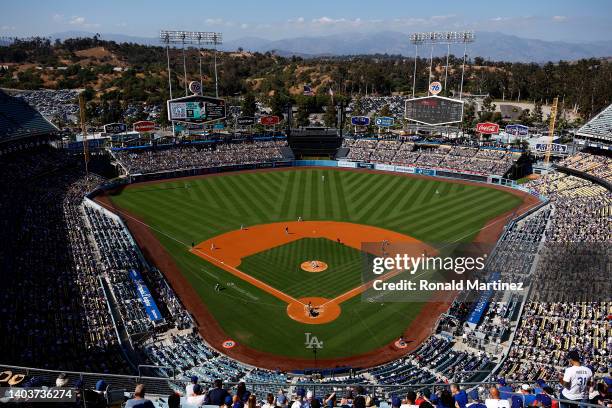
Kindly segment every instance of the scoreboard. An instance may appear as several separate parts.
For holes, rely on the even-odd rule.
[[[186,97],[169,100],[167,102],[168,120],[191,123],[203,123],[222,119],[226,117],[226,105],[223,99],[195,95]]]
[[[416,98],[407,100],[405,104],[405,118],[412,121],[428,125],[438,125],[462,122],[464,101],[444,97],[434,96],[429,96],[427,97]]]

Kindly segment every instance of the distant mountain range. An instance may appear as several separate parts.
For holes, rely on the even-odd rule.
[[[272,51],[284,56],[296,55],[305,57],[328,56],[341,56],[371,54],[388,54],[414,56],[414,49],[409,40],[409,34],[386,31],[371,33],[350,33],[311,37],[300,37],[277,40],[271,40],[255,37],[247,37],[226,41],[219,49],[233,51],[241,47],[245,50],[261,52]],[[583,58],[612,56],[612,41],[574,43],[528,39],[496,32],[476,32],[476,41],[468,46],[468,56],[473,57],[479,56],[489,60],[519,62],[540,62],[566,60],[575,60]],[[137,37],[119,34],[101,34],[101,39],[119,42],[130,42],[148,45],[160,45],[158,38]],[[51,34],[49,37],[62,39],[95,35],[90,32],[69,31]],[[462,45],[451,46],[451,54],[462,55]],[[436,46],[433,55],[445,55],[446,46]],[[429,54],[429,48],[421,47],[419,52],[421,56]]]

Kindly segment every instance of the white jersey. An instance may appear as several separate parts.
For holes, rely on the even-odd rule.
[[[562,390],[563,395],[570,400],[578,400],[587,398],[588,387],[588,383],[592,376],[592,372],[589,368],[582,366],[571,366],[566,369],[563,378],[563,382],[569,383],[570,387]]]

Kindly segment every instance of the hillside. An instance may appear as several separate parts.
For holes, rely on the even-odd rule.
[[[162,104],[169,96],[165,49],[161,47],[108,41],[93,37],[51,42],[45,39],[17,42],[0,50],[0,87],[24,89],[85,89],[88,100],[98,103],[113,103],[123,105],[133,103]],[[220,95],[230,99],[230,103],[241,103],[235,98],[252,93],[278,114],[287,102],[310,107],[310,111],[319,111],[330,102],[328,91],[333,90],[337,100],[365,94],[374,95],[411,94],[414,63],[412,58],[383,54],[345,57],[289,58],[270,53],[252,52],[241,50],[217,53]],[[576,108],[585,118],[609,104],[612,93],[612,64],[607,60],[592,59],[544,64],[496,62],[477,57],[469,60],[466,69],[464,93],[488,94],[495,99],[540,101],[544,105],[557,95],[563,99],[566,107]],[[214,94],[213,50],[188,49],[187,56],[187,80],[200,80],[199,61],[202,58],[202,81],[205,94]],[[174,96],[184,94],[184,80],[181,50],[171,49],[171,81]],[[449,61],[447,94],[452,95],[459,91],[462,59],[452,56]],[[418,94],[427,90],[429,61],[419,58],[416,82]],[[445,58],[434,58],[433,79],[444,81]],[[302,96],[303,86],[309,84],[316,93],[315,97]]]

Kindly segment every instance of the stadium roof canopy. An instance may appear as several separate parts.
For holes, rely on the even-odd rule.
[[[579,129],[576,134],[576,138],[585,140],[585,142],[592,142],[592,144],[612,146],[612,105],[610,105]]]
[[[37,111],[24,101],[22,99],[10,96],[0,90],[0,143],[3,143],[20,139],[42,136],[49,136],[58,132],[58,128],[56,127],[46,119]]]

